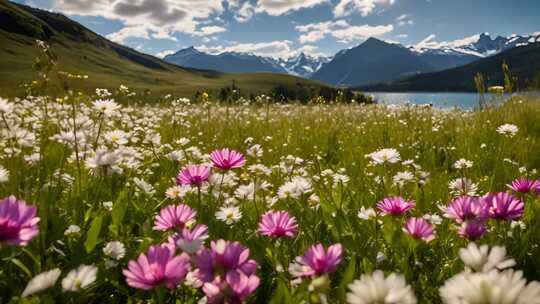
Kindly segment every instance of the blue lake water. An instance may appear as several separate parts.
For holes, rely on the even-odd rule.
[[[479,97],[478,93],[452,92],[402,92],[404,93],[396,92],[390,93],[384,92],[366,92],[365,94],[374,96],[377,101],[382,104],[395,104],[399,105],[408,103],[413,104],[431,104],[435,107],[444,108],[458,107],[464,109],[471,109],[477,106],[479,101]],[[484,99],[489,100],[494,99],[499,102],[501,101],[502,97],[486,94]]]
[[[408,103],[411,104],[431,104],[435,107],[440,108],[451,108],[456,107],[467,110],[470,110],[478,106],[478,101],[479,97],[477,93],[468,93],[431,92],[427,93],[421,92],[396,92],[392,93],[382,92],[367,92],[364,94],[373,96],[378,103],[383,104],[390,104],[403,105]],[[496,94],[485,94],[484,97],[487,103],[500,103],[506,99],[509,95],[503,96]],[[539,98],[540,96],[540,91],[533,91],[531,92],[523,92],[517,93],[520,95]]]

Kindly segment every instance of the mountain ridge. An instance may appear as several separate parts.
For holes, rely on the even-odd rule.
[[[404,45],[400,43],[381,40],[371,37],[354,47],[340,50],[333,57],[311,56],[302,52],[289,58],[275,58],[257,55],[252,53],[236,52],[225,52],[214,54],[207,53],[197,50],[192,46],[165,57],[166,61],[186,67],[213,70],[224,72],[253,72],[264,71],[274,73],[285,73],[327,82],[336,85],[356,85],[397,79],[413,74],[435,72],[465,65],[471,62],[495,55],[505,50],[526,45],[532,41],[540,41],[540,33],[534,33],[530,35],[512,35],[507,37],[497,36],[493,38],[487,33],[483,33],[448,42],[435,42],[432,35],[415,45]],[[418,58],[414,59],[408,58],[418,64],[414,67],[399,69],[394,73],[383,77],[376,77],[368,79],[357,76],[358,80],[354,80],[356,72],[344,64],[340,68],[343,72],[328,72],[333,60],[343,61],[338,58],[350,53],[351,49],[356,49],[367,43],[369,44],[374,41],[381,41],[389,47],[400,47],[408,50]],[[355,69],[369,75],[375,72],[375,68],[358,67]],[[348,59],[350,65],[354,66],[356,61],[365,59],[354,57]],[[388,65],[403,64],[394,62],[390,58],[383,64]],[[179,58],[173,58],[182,52],[190,54]],[[378,54],[363,54],[369,58]],[[326,73],[334,74],[333,76],[323,75]],[[318,72],[324,67],[323,72]]]
[[[540,88],[540,42],[535,42],[521,47],[511,48],[492,56],[458,67],[442,71],[422,74],[372,85],[360,86],[354,88],[363,91],[385,91],[389,92],[414,91],[476,91],[474,78],[477,73],[483,74],[486,86],[499,86],[504,84],[504,75],[502,69],[502,64],[506,63],[509,67],[512,76],[517,78],[517,89]]]
[[[308,55],[302,52],[295,56],[286,59],[282,58],[277,59],[248,52],[243,52],[227,51],[215,54],[205,52],[198,50],[195,46],[191,46],[168,55],[163,58],[166,61],[183,67],[208,69],[223,72],[236,73],[240,72],[251,73],[261,72],[284,73],[307,78],[319,68],[321,64],[329,60],[323,56],[317,57]]]

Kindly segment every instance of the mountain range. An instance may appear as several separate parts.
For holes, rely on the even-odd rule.
[[[302,52],[296,56],[288,58],[281,58],[277,59],[269,57],[258,56],[252,53],[230,52],[225,52],[218,54],[211,54],[199,51],[194,46],[190,47],[164,57],[165,61],[184,67],[203,69],[232,73],[253,73],[264,72],[288,74],[308,78],[324,64],[330,60],[326,57],[319,57],[308,55]]]
[[[260,56],[254,54],[226,52],[219,54],[210,54],[199,51],[192,47],[177,52],[164,58],[165,61],[186,67],[207,69],[225,72],[242,72],[246,73],[257,72],[286,73],[312,79],[339,86],[366,86],[390,81],[425,73],[431,73],[451,69],[469,64],[514,48],[526,46],[540,41],[540,33],[525,36],[513,35],[506,37],[499,36],[492,38],[487,32],[469,37],[449,42],[434,42],[432,36],[415,45],[406,46],[393,42],[370,38],[358,46],[340,51],[332,57],[316,57],[301,53],[296,56],[285,59],[278,59]]]
[[[389,91],[398,92],[409,91],[413,92],[418,91],[476,91],[474,79],[478,72],[484,75],[485,86],[499,86],[504,84],[504,74],[502,70],[502,64],[505,63],[510,67],[510,74],[515,80],[518,89],[535,88],[540,89],[540,42],[535,42],[519,47],[509,48],[499,53],[470,63],[465,65],[442,71],[421,74],[371,85],[360,86],[355,88],[364,91]]]

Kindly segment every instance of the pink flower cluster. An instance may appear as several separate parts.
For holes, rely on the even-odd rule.
[[[259,278],[255,275],[258,265],[254,260],[249,259],[249,250],[243,247],[240,243],[221,240],[211,242],[210,249],[203,247],[203,242],[208,236],[208,226],[200,224],[190,228],[191,224],[195,222],[196,212],[185,204],[164,207],[156,217],[154,229],[164,231],[171,230],[176,231],[165,244],[151,247],[146,254],[140,254],[137,260],[130,261],[127,269],[123,270],[128,285],[134,288],[145,290],[149,290],[161,285],[174,290],[184,279],[193,266],[198,267],[194,272],[204,284],[202,290],[207,296],[210,303],[240,303],[255,291],[259,283]],[[182,254],[176,254],[178,248],[182,250]]]
[[[177,174],[176,181],[178,185],[187,185],[199,187],[208,180],[211,174],[211,167],[204,165],[188,165]],[[245,156],[239,152],[225,148],[225,149],[213,151],[210,156],[213,166],[222,170],[228,170],[242,167],[245,163]]]
[[[460,226],[458,233],[463,237],[473,240],[477,239],[484,235],[487,231],[486,223],[488,219],[501,220],[518,220],[523,216],[524,210],[524,202],[519,198],[505,192],[498,192],[496,193],[489,193],[481,197],[462,196],[455,199],[445,208],[444,213],[445,217],[455,220]],[[532,191],[535,182],[519,179],[514,181],[510,187],[516,192],[523,193]]]
[[[149,290],[154,288],[159,285],[163,284],[170,289],[175,289],[178,285],[185,277],[190,267],[190,256],[184,253],[175,256],[175,252],[166,246],[152,246],[146,254],[140,254],[137,260],[129,261],[128,268],[123,270],[123,274],[125,275],[127,284],[132,287],[145,290]]]
[[[199,279],[204,283],[203,287],[203,291],[207,296],[210,303],[240,303],[253,293],[260,283],[260,279],[255,275],[258,265],[255,261],[249,258],[250,253],[249,250],[237,242],[232,242],[223,240],[211,241],[210,248],[201,249],[195,258],[195,262],[198,268]]]

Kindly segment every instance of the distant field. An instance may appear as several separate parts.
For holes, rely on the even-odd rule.
[[[88,92],[98,87],[113,89],[125,85],[139,92],[149,89],[154,96],[171,94],[188,97],[192,97],[196,91],[216,91],[224,87],[234,84],[247,94],[260,94],[269,92],[278,85],[284,85],[289,87],[304,86],[319,86],[314,82],[288,75],[266,73],[254,74],[226,74],[214,72],[201,72],[190,70],[185,70],[171,65],[167,65],[157,69],[151,69],[120,57],[116,53],[104,50],[89,44],[74,43],[67,41],[61,44],[52,42],[52,50],[58,55],[60,69],[75,74],[88,75],[88,79],[83,82],[72,81],[74,89],[81,90]],[[38,54],[34,40],[0,31],[0,91],[2,96],[15,96],[23,91],[20,85],[36,79],[36,72],[32,70],[32,61]]]

